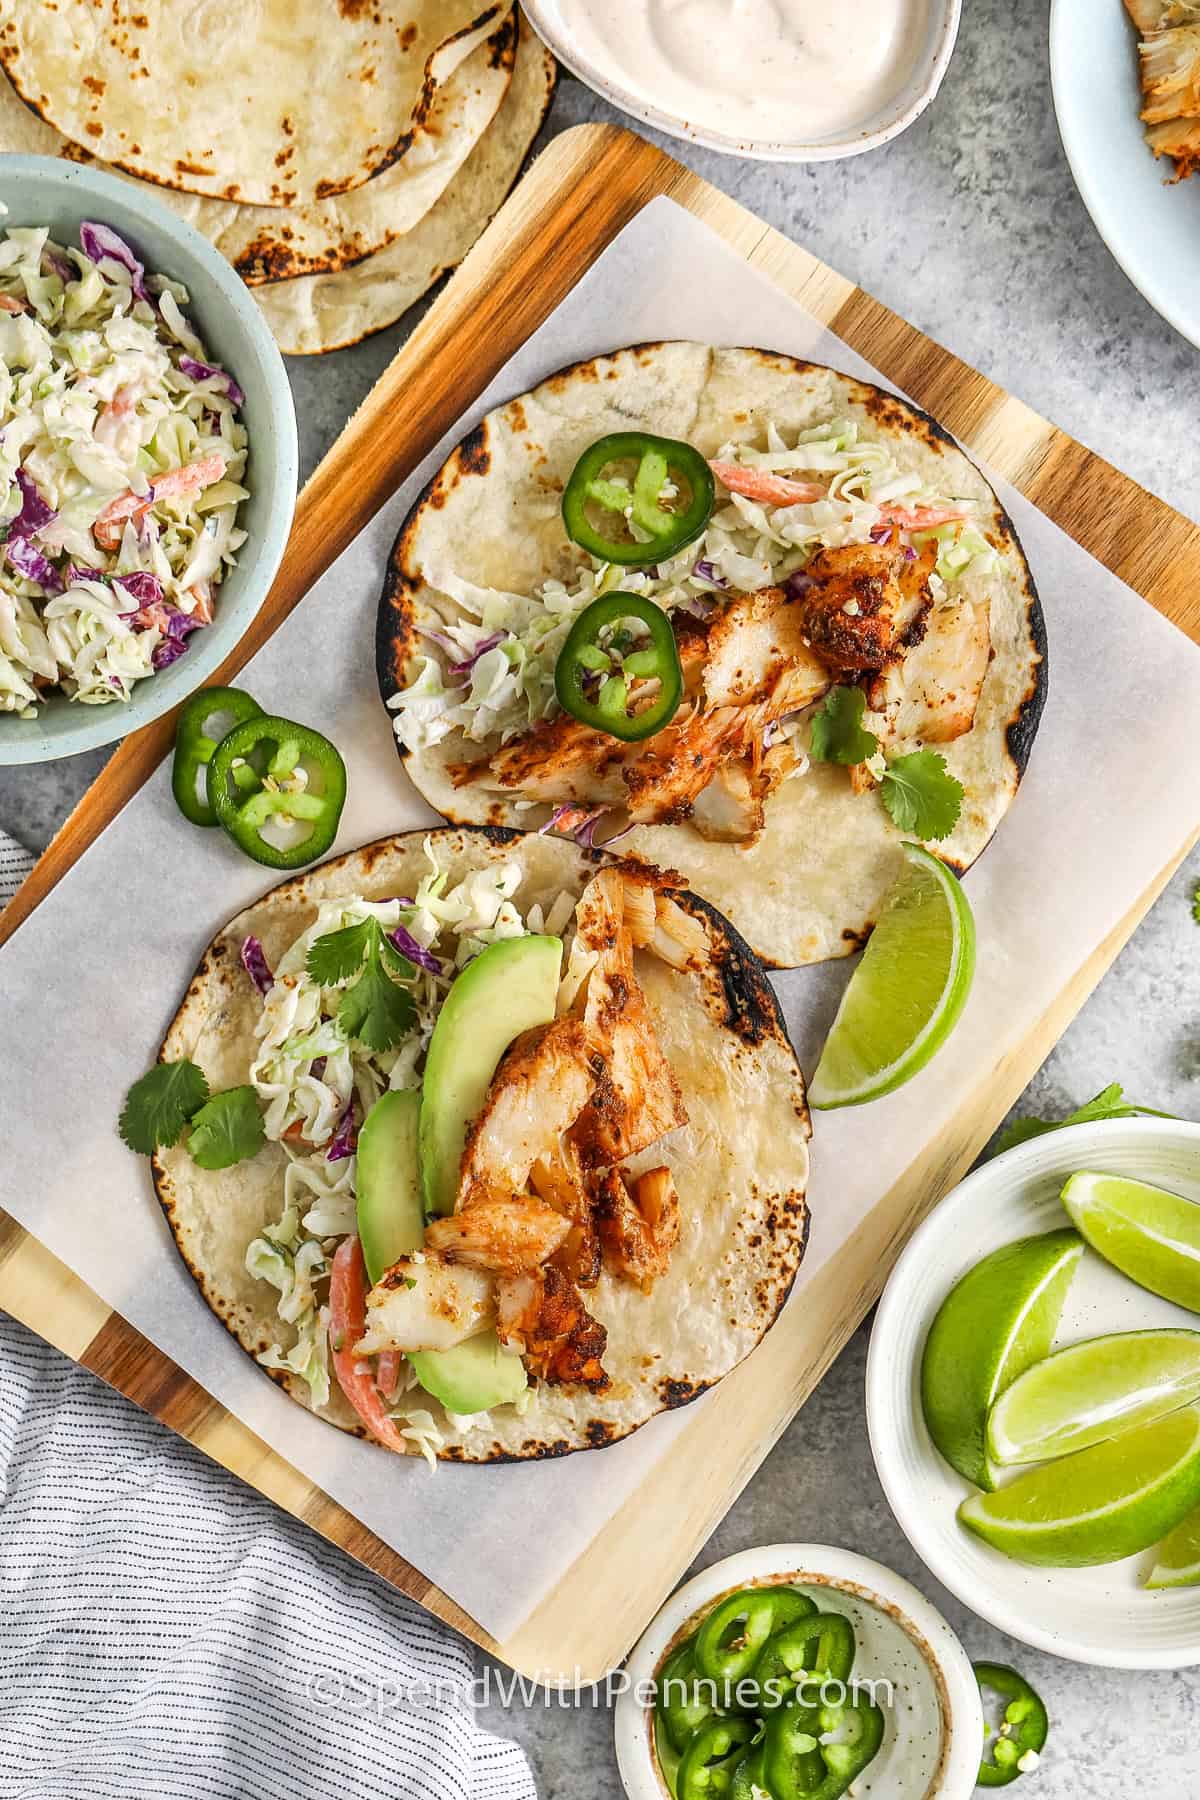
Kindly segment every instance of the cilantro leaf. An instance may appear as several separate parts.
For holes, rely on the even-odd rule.
[[[332,986],[353,976],[363,965],[364,953],[374,946],[380,934],[377,921],[371,916],[356,924],[322,935],[313,941],[309,947],[306,964],[309,977],[322,986]]]
[[[323,935],[310,945],[307,961],[308,976],[326,987],[349,981],[339,1004],[337,1017],[340,1030],[347,1039],[354,1039],[379,1052],[394,1047],[407,1035],[417,1015],[413,998],[390,977],[409,981],[416,973],[413,963],[392,945],[375,917],[369,917],[358,924]]]
[[[263,1122],[254,1088],[247,1085],[226,1090],[212,1097],[193,1117],[188,1142],[188,1150],[197,1165],[208,1170],[224,1169],[254,1155],[265,1141]]]
[[[130,1149],[143,1154],[152,1154],[156,1148],[172,1146],[178,1141],[185,1125],[208,1100],[209,1088],[203,1072],[189,1059],[159,1063],[133,1085],[127,1095],[119,1120],[119,1135]]]
[[[878,741],[872,733],[863,728],[861,723],[865,709],[865,696],[861,688],[844,686],[832,689],[812,721],[810,755],[814,761],[851,765],[867,761],[878,750]]]
[[[417,1015],[412,995],[397,985],[383,969],[377,949],[367,962],[359,979],[344,992],[337,1015],[340,1029],[348,1039],[356,1039],[372,1050],[383,1051],[392,1048],[406,1036]]]
[[[1197,882],[1193,890],[1191,906],[1192,918],[1198,924],[1200,924],[1200,882]]]
[[[1121,1084],[1114,1082],[1062,1120],[1052,1121],[1033,1117],[1014,1120],[999,1135],[992,1154],[999,1154],[1017,1145],[1068,1125],[1138,1116],[1170,1118],[1175,1116],[1126,1101]]]
[[[880,788],[882,802],[897,827],[923,841],[942,839],[950,835],[959,818],[964,791],[962,785],[948,770],[944,758],[936,752],[923,750],[895,758],[889,765]]]

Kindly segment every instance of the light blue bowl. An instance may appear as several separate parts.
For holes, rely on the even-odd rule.
[[[53,239],[78,246],[78,224],[87,219],[105,222],[131,243],[149,270],[183,281],[191,297],[187,312],[211,356],[234,374],[246,394],[242,415],[250,440],[245,484],[251,493],[238,518],[249,536],[219,588],[213,625],[192,635],[187,653],[168,668],[135,685],[130,701],[98,707],[77,704],[56,693],[31,721],[0,714],[0,765],[43,762],[113,743],[173,708],[209,678],[247,631],[275,577],[290,530],[296,496],[298,461],[294,405],[282,358],[258,308],[229,264],[203,236],[137,187],[104,173],[53,158],[0,154],[0,197],[7,210],[0,227],[48,225]]]

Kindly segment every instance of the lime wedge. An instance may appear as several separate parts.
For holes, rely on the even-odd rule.
[[[988,1417],[987,1450],[992,1462],[1003,1466],[1043,1461],[1075,1452],[1156,1419],[1200,1398],[1200,1331],[1156,1329],[1102,1336],[1068,1347],[1033,1365],[1002,1393]]]
[[[997,1492],[971,1495],[957,1510],[960,1522],[994,1548],[1022,1562],[1041,1566],[1074,1567],[1118,1561],[1148,1548],[1174,1529],[1200,1501],[1200,1409],[1190,1406],[1066,1458],[1029,1470]]]
[[[1146,1588],[1155,1589],[1200,1585],[1200,1508],[1190,1513],[1167,1537],[1159,1546],[1155,1564],[1144,1584]]]
[[[988,1490],[995,1485],[985,1451],[985,1426],[991,1406],[1007,1385],[1048,1354],[1069,1287],[1085,1246],[1076,1232],[1066,1228],[1006,1244],[974,1266],[953,1288],[936,1315],[925,1343],[921,1368],[921,1394],[924,1417],[932,1439],[944,1458],[968,1480]]]
[[[959,881],[943,863],[919,846],[906,842],[901,846],[908,865],[888,895],[861,962],[846,989],[808,1091],[812,1106],[827,1109],[863,1103],[893,1091],[919,1071],[945,1042],[961,1014],[972,981],[975,958],[975,929],[970,907]]]
[[[1081,1172],[1071,1176],[1062,1191],[1062,1202],[1081,1233],[1096,1252],[1142,1287],[1194,1312],[1200,1312],[1200,1205],[1149,1184],[1101,1173]]]

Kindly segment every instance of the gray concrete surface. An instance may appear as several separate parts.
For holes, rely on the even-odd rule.
[[[796,168],[741,164],[676,145],[675,151],[718,185],[1176,506],[1200,518],[1200,442],[1195,431],[1198,354],[1155,315],[1122,275],[1095,233],[1073,186],[1056,132],[1046,64],[1046,0],[966,0],[961,40],[940,99],[908,134],[884,150],[843,164]],[[790,1538],[831,1540],[875,1556],[911,1577],[946,1613],[972,1655],[1014,1661],[1039,1684],[1054,1718],[1054,1737],[1032,1792],[1048,1800],[1190,1800],[1200,1789],[1200,1681],[1194,1674],[1129,1674],[1075,1666],[1011,1644],[938,1588],[895,1526],[872,1470],[863,1408],[864,1326],[704,1550],[700,1565],[752,1544]],[[1176,879],[1035,1079],[1019,1110],[1064,1112],[1115,1078],[1141,1101],[1189,1116],[1200,1117],[1200,929],[1191,918],[1190,897],[1200,875],[1200,852]],[[526,1744],[545,1800],[606,1800],[618,1792],[609,1718],[602,1705],[522,1707],[496,1699],[487,1709],[488,1722]],[[415,322],[411,314],[400,326],[338,356],[291,363],[307,474]],[[104,762],[103,753],[40,769],[0,771],[0,823],[36,850],[44,844]],[[562,82],[545,136],[584,120],[617,116],[576,82]]]

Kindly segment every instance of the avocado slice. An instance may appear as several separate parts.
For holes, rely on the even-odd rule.
[[[357,1225],[369,1282],[374,1287],[388,1267],[423,1244],[424,1224],[419,1177],[418,1138],[420,1094],[415,1090],[385,1092],[372,1106],[359,1133],[356,1154]]]
[[[434,1028],[426,1060],[420,1115],[419,1146],[425,1209],[429,1216],[453,1212],[467,1127],[481,1109],[501,1057],[519,1033],[554,1019],[562,955],[560,938],[532,935],[496,941],[484,950],[454,981]]]
[[[421,1385],[451,1413],[470,1414],[486,1411],[495,1406],[517,1400],[529,1385],[521,1355],[501,1345],[494,1329],[489,1329],[448,1350],[413,1353],[409,1358]]]
[[[372,1107],[360,1132],[356,1151],[357,1224],[369,1281],[374,1285],[390,1265],[422,1245],[425,1226],[420,1195],[418,1136],[421,1096],[413,1090],[386,1092]],[[422,1386],[452,1413],[471,1414],[517,1399],[528,1383],[520,1355],[501,1346],[493,1328],[446,1351],[413,1353],[409,1359]]]

